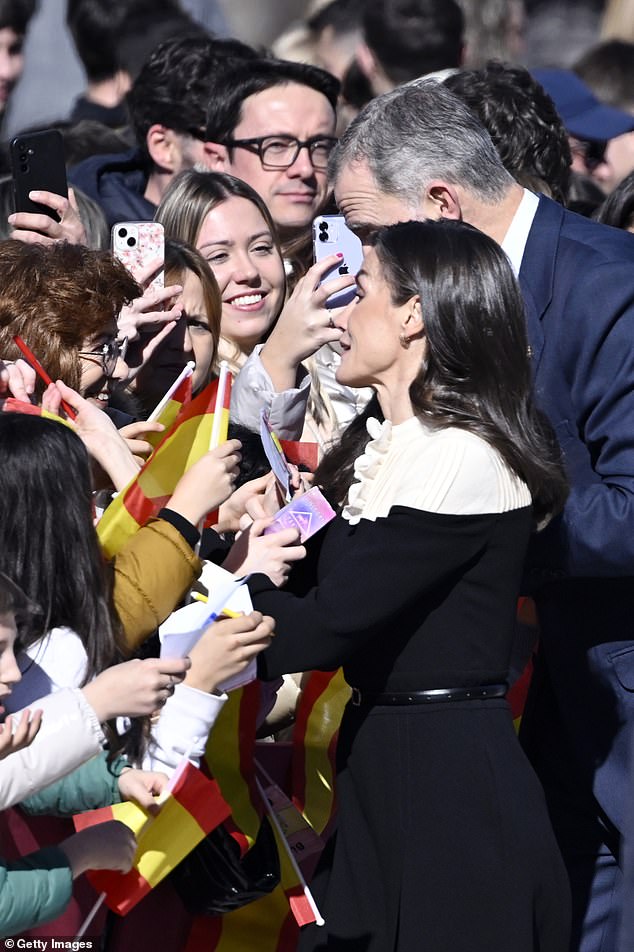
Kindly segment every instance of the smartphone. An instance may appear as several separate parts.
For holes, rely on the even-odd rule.
[[[319,262],[329,255],[339,253],[343,255],[341,263],[326,274],[320,283],[323,283],[337,276],[347,274],[355,275],[360,270],[363,258],[363,253],[360,239],[347,227],[343,216],[337,215],[325,215],[316,217],[313,223],[313,245],[315,262]],[[356,284],[330,295],[326,302],[326,308],[333,308],[347,305],[356,296]]]
[[[154,262],[164,259],[164,229],[162,224],[157,222],[127,221],[117,223],[112,227],[111,236],[111,249],[114,256],[123,263],[137,281],[145,286],[148,267]],[[164,285],[164,270],[162,266],[158,272],[146,286],[161,290]]]
[[[44,214],[56,221],[61,220],[53,209],[29,199],[29,192],[34,189],[45,190],[64,197],[68,196],[64,147],[62,135],[58,130],[50,129],[18,136],[11,141],[10,152],[16,211]]]

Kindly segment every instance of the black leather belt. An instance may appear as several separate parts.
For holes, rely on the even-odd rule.
[[[412,705],[440,702],[479,700],[505,697],[507,690],[507,684],[491,684],[467,687],[447,688],[407,692],[372,693],[352,687],[351,704],[356,706]]]

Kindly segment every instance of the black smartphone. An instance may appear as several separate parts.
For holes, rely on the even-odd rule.
[[[29,192],[35,189],[48,191],[64,197],[68,196],[64,148],[62,134],[57,130],[50,129],[18,136],[11,141],[10,151],[16,211],[45,214],[57,221],[60,217],[50,208],[29,199]]]

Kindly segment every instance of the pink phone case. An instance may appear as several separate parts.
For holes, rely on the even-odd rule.
[[[147,269],[153,262],[164,259],[164,230],[163,225],[157,222],[129,222],[117,222],[112,228],[111,237],[111,246],[114,256],[120,260],[138,282],[142,284],[142,277],[147,273]],[[160,289],[164,287],[164,273],[162,268],[150,282],[149,287]]]

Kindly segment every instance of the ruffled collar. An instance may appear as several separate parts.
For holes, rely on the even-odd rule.
[[[354,465],[354,476],[355,480],[348,491],[348,500],[342,511],[342,516],[353,526],[360,521],[367,499],[371,483],[382,464],[388,452],[391,443],[393,427],[391,421],[386,420],[381,423],[374,416],[367,419],[366,428],[371,439],[367,444],[362,455],[357,458]]]

